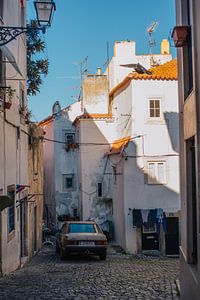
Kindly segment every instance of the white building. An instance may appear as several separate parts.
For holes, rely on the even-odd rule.
[[[80,216],[79,207],[79,183],[77,173],[77,138],[73,122],[77,116],[81,114],[81,103],[77,102],[61,110],[60,104],[56,100],[52,110],[52,115],[40,122],[40,126],[44,129],[45,133],[44,148],[44,209],[45,217],[49,226],[54,228],[59,226],[59,222],[70,217],[76,217]]]
[[[112,196],[113,202],[113,212],[114,234],[116,242],[129,252],[135,253],[141,250],[160,250],[164,253],[171,254],[178,254],[179,241],[178,234],[180,206],[179,185],[179,135],[178,112],[177,67],[177,62],[174,60],[149,70],[151,74],[140,74],[133,72],[126,77],[123,81],[110,91],[110,107],[112,112],[115,117],[117,138],[121,140],[116,140],[108,153],[110,170],[113,174]],[[155,221],[152,226],[146,227],[141,224],[137,227],[133,226],[135,209],[144,213],[156,209],[163,209],[166,215],[166,220],[167,232],[163,233],[163,227],[160,228],[161,232],[159,235],[157,230]]]
[[[83,219],[93,218],[101,223],[113,220],[114,240],[127,251],[133,253],[142,250],[160,250],[164,253],[177,255],[179,242],[178,233],[180,204],[179,189],[179,150],[178,137],[179,133],[178,118],[177,71],[176,61],[171,61],[172,57],[169,53],[169,44],[164,40],[161,45],[161,54],[153,56],[149,55],[137,56],[135,52],[135,43],[127,41],[115,43],[115,53],[106,71],[109,76],[110,93],[108,101],[108,95],[105,91],[109,89],[106,77],[100,74],[87,77],[84,84],[83,107],[87,104],[86,114],[76,120],[80,144],[79,153],[80,199],[82,204]],[[142,225],[138,228],[133,227],[133,217],[134,209],[143,210],[161,209],[165,212],[168,229],[172,226],[175,230],[164,235],[162,227],[160,227],[161,235],[156,232],[155,222],[151,228],[145,229]],[[126,63],[137,71],[129,73],[131,68],[127,68]],[[147,72],[152,63],[154,68]],[[98,98],[98,106],[94,105]]]

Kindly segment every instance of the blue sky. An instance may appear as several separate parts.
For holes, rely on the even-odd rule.
[[[136,50],[137,54],[145,54],[149,53],[148,38],[146,31],[147,27],[155,20],[159,23],[158,27],[154,35],[157,45],[154,49],[154,53],[159,53],[160,49],[160,43],[163,38],[168,38],[170,31],[175,24],[175,0],[105,0],[55,0],[57,9],[54,15],[52,26],[45,34],[45,39],[47,47],[47,52],[50,63],[49,75],[45,78],[40,89],[40,93],[33,97],[29,97],[29,108],[33,114],[33,121],[39,121],[51,114],[51,109],[54,102],[58,99],[63,107],[64,107],[74,102],[79,93],[79,63],[86,57],[88,57],[88,68],[90,73],[96,73],[97,67],[102,67],[106,60],[106,48],[107,40],[109,43],[109,56],[113,57],[113,42],[127,39],[136,41]],[[28,0],[28,18],[34,18],[35,14],[33,6],[33,0]],[[173,55],[175,55],[175,49],[171,48]]]

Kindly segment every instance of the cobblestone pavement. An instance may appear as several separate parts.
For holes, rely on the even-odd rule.
[[[54,247],[45,246],[41,252],[35,257],[29,265],[11,274],[0,279],[0,299],[67,299],[72,300],[90,299],[101,300],[120,299],[145,300],[176,299],[174,288],[174,280],[178,278],[179,266],[178,259],[165,259],[148,257],[135,257],[115,252],[111,249],[109,253],[106,261],[100,261],[98,257],[87,257],[77,258],[73,257],[65,261],[61,261],[55,254]]]

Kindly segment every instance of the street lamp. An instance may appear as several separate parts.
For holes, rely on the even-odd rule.
[[[34,2],[34,4],[36,12],[38,25],[41,26],[50,27],[52,22],[53,14],[56,9],[55,3],[51,0],[41,0],[43,1],[38,0]]]
[[[51,0],[37,0],[33,2],[35,7],[36,12],[38,27],[29,28],[25,27],[15,27],[1,26],[0,29],[0,47],[5,45],[16,38],[18,36],[24,33],[30,32],[32,30],[40,30],[44,33],[45,33],[46,27],[50,27],[51,25],[53,14],[56,9],[55,1]]]

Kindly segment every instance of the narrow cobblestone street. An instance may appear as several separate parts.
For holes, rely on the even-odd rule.
[[[143,300],[176,299],[174,281],[178,278],[179,266],[178,260],[173,258],[169,259],[138,257],[122,254],[109,250],[107,261],[100,261],[98,257],[93,257],[71,258],[62,262],[59,257],[55,255],[55,247],[45,246],[42,250],[32,261],[29,265],[7,276],[0,279],[0,299],[77,299],[132,299]]]

